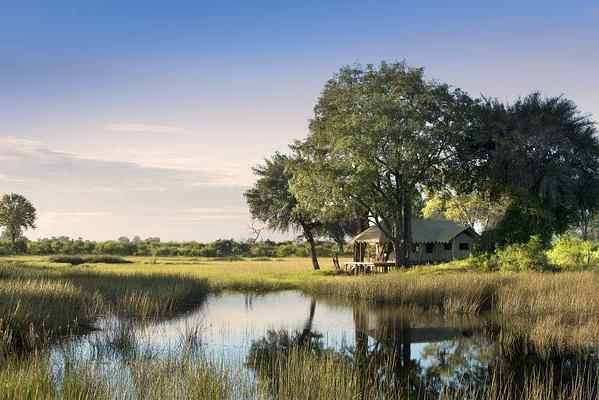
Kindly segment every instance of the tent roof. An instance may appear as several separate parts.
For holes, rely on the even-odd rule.
[[[412,219],[412,243],[448,243],[455,237],[463,232],[465,232],[475,239],[479,235],[470,227],[461,226],[450,221]],[[386,243],[390,241],[380,230],[377,226],[372,226],[351,239],[350,243]]]

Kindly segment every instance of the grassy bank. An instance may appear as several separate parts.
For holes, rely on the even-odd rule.
[[[548,349],[585,349],[591,346],[599,347],[599,274],[593,272],[537,273],[506,274],[498,273],[455,272],[411,271],[413,272],[354,278],[340,278],[306,281],[301,288],[307,292],[352,300],[364,300],[369,302],[401,305],[451,314],[456,313],[470,314],[491,313],[499,320],[504,331],[504,340],[523,341],[539,350]]]
[[[28,264],[13,261],[0,263],[0,355],[16,351],[29,351],[40,347],[53,340],[62,336],[84,332],[91,329],[91,325],[96,317],[106,315],[119,315],[142,320],[150,318],[161,318],[170,316],[177,309],[201,302],[206,296],[209,289],[205,280],[178,275],[143,273],[120,273],[96,270],[82,267],[78,268],[62,265],[54,266],[42,263]]]

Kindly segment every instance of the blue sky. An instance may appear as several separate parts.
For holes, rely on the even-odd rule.
[[[427,75],[460,87],[474,96],[487,95],[510,101],[537,89],[548,95],[564,94],[576,102],[581,110],[599,117],[599,1],[410,2],[390,1],[239,1],[233,2],[133,1],[4,1],[0,7],[0,192],[16,191],[29,197],[39,210],[38,229],[27,234],[31,238],[59,235],[97,239],[115,238],[122,235],[159,236],[165,239],[213,240],[219,237],[247,238],[249,219],[241,193],[253,182],[250,167],[277,150],[284,151],[291,139],[305,137],[312,108],[326,80],[342,65],[406,59],[410,65],[426,67]]]

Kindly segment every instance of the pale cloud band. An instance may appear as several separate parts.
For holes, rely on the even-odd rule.
[[[33,202],[39,211],[38,229],[25,233],[31,238],[58,236],[84,237],[90,239],[111,239],[122,235],[148,237],[160,237],[167,240],[189,240],[210,241],[219,238],[248,238],[249,217],[243,196],[245,186],[223,182],[223,178],[212,171],[208,171],[152,167],[134,162],[113,161],[54,150],[41,143],[14,137],[0,135],[0,193],[15,192],[23,194]]]
[[[147,124],[125,123],[113,123],[100,126],[103,129],[116,132],[137,133],[149,133],[172,134],[177,134],[190,132],[186,129],[177,127],[170,126],[166,126]]]

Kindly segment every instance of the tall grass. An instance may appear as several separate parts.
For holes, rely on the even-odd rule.
[[[504,274],[500,273],[470,273],[427,274],[393,273],[385,275],[362,277],[343,277],[306,281],[302,289],[310,293],[354,300],[364,300],[369,302],[409,306],[451,314],[460,313],[466,314],[493,313],[497,315],[505,329],[512,334],[511,340],[524,340],[539,348],[553,347],[586,349],[592,346],[599,346],[599,274],[590,272]]]
[[[328,350],[318,355],[294,347],[285,352],[278,352],[261,371],[256,371],[257,381],[238,367],[233,367],[200,354],[185,353],[160,359],[152,358],[138,358],[107,369],[101,362],[73,363],[59,376],[53,375],[46,356],[42,353],[34,355],[26,362],[12,360],[0,373],[0,399],[193,399],[280,399],[284,400],[305,399],[323,400],[344,399],[386,399],[393,400],[408,399],[559,400],[563,399],[582,400],[596,398],[599,388],[597,368],[586,368],[571,380],[552,373],[551,366],[529,370],[522,380],[494,365],[488,380],[484,382],[463,382],[451,385],[440,385],[423,375],[405,372],[391,361],[378,364],[375,360],[346,357]]]
[[[51,340],[66,335],[79,333],[92,329],[95,318],[105,315],[117,315],[140,319],[161,318],[170,316],[178,309],[185,309],[203,300],[208,292],[208,286],[204,280],[178,275],[126,274],[104,273],[74,267],[52,268],[19,264],[0,264],[0,356],[13,351],[28,351],[42,346]]]
[[[397,399],[454,399],[513,400],[517,399],[540,400],[572,399],[579,400],[595,398],[599,392],[598,368],[587,364],[572,380],[554,375],[553,370],[559,370],[559,365],[548,364],[529,370],[521,380],[503,369],[499,364],[490,365],[491,373],[487,381],[465,380],[456,384],[440,384],[431,377],[415,373],[394,362],[394,354],[389,354],[386,360],[350,358],[340,356],[332,351],[317,355],[297,349],[293,349],[286,353],[279,352],[266,367],[265,371],[258,373],[260,383],[273,398],[282,399]]]

